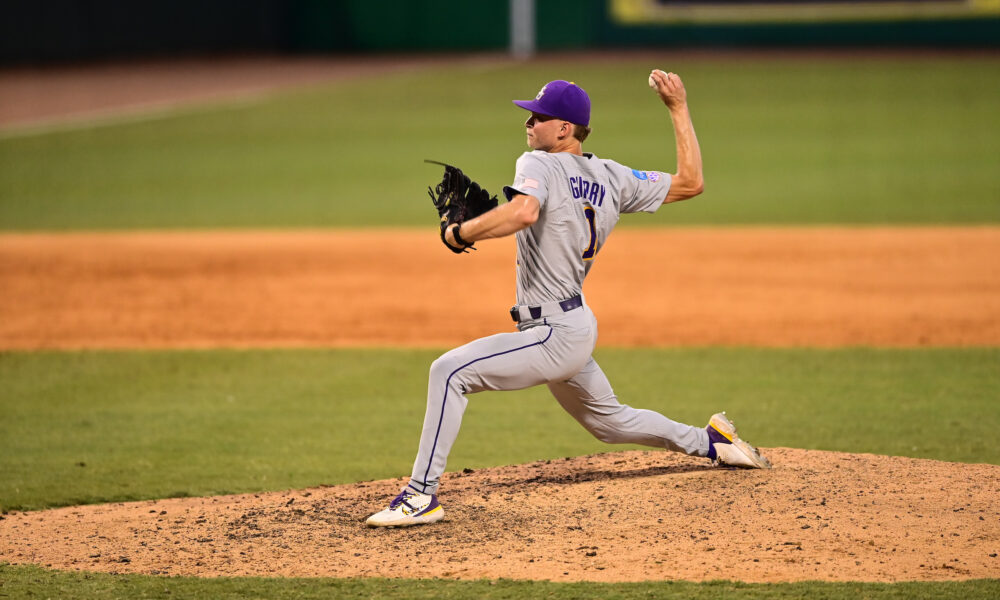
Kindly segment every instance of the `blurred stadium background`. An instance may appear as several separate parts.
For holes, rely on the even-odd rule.
[[[824,46],[992,48],[1000,47],[1000,3],[996,0],[700,0],[317,0],[149,0],[141,3],[115,0],[9,0],[0,9],[0,60],[4,65],[231,52],[280,53],[337,53],[512,50],[519,52],[648,47],[781,47]]]

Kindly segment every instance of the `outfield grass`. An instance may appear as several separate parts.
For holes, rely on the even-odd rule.
[[[585,149],[642,169],[674,170],[674,149],[668,115],[644,83],[651,66],[673,69],[685,77],[704,155],[707,189],[704,196],[652,218],[627,219],[626,224],[727,223],[972,223],[1000,221],[1000,182],[996,175],[1000,149],[1000,59],[993,56],[795,59],[673,58],[665,53],[662,59],[584,60],[442,67],[273,95],[257,103],[237,102],[170,114],[148,121],[0,139],[0,230],[135,228],[364,226],[369,225],[434,225],[425,189],[439,174],[421,159],[432,158],[458,163],[495,193],[512,178],[513,160],[525,149],[521,123],[525,115],[508,100],[533,96],[542,82],[557,78],[573,79],[588,89],[594,101],[593,134]]]
[[[401,350],[255,350],[223,351],[0,353],[0,509],[31,509],[87,503],[286,489],[408,475],[422,424],[427,367],[438,352]],[[1000,349],[918,350],[602,349],[596,354],[624,403],[658,410],[680,421],[702,424],[712,412],[727,409],[750,440],[760,446],[786,446],[1000,464],[1000,452],[991,437],[1000,427],[996,400],[1000,384]],[[448,470],[508,464],[621,449],[595,441],[553,401],[545,389],[473,395]]]
[[[1000,579],[956,582],[887,584],[810,582],[772,585],[717,581],[701,584],[683,582],[621,583],[561,583],[505,580],[483,581],[352,579],[300,579],[163,577],[55,572],[34,567],[14,567],[0,564],[0,593],[12,597],[46,597],[70,600],[93,598],[108,600],[207,598],[222,600],[255,598],[284,599],[336,598],[341,599],[445,599],[468,598],[495,600],[546,598],[558,600],[633,600],[644,599],[724,600],[730,598],[765,600],[804,598],[812,600],[851,599],[895,600],[996,598],[1000,593]]]

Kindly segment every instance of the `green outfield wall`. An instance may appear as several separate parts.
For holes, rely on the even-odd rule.
[[[212,0],[150,0],[145,2],[54,0],[13,0],[0,4],[0,65],[227,52],[329,53],[490,51],[507,49],[510,37],[510,0]],[[1000,48],[1000,0],[715,0],[694,2],[674,0],[534,0],[537,48],[543,51],[588,48],[738,46],[788,47],[817,46]]]
[[[877,46],[1000,47],[1000,3],[962,0],[931,2],[898,1],[894,2],[755,0],[748,2],[672,2],[668,0],[535,0],[537,48],[544,50],[627,47],[728,46]],[[505,48],[509,37],[508,0],[469,2],[461,0],[348,0],[335,9],[327,3],[316,0],[300,5],[295,38],[301,49],[398,51],[410,49],[443,50],[459,48],[484,50]],[[328,24],[339,23],[333,30]]]

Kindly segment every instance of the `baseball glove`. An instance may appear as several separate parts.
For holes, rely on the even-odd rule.
[[[437,210],[440,218],[440,233],[442,241],[449,249],[456,253],[467,252],[473,245],[466,242],[456,235],[456,240],[461,246],[452,246],[445,240],[445,231],[451,224],[464,222],[480,215],[498,206],[497,196],[492,196],[477,183],[464,174],[459,168],[433,160],[425,160],[425,162],[444,166],[444,174],[441,182],[434,188],[428,187],[428,191],[434,206]]]

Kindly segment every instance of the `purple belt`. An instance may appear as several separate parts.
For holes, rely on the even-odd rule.
[[[524,320],[532,320],[550,316],[559,312],[566,312],[581,307],[583,304],[581,295],[577,295],[568,299],[560,301],[546,303],[535,306],[515,306],[510,309],[510,314],[514,322],[520,322]],[[527,309],[529,317],[523,319],[522,314],[523,309]]]

